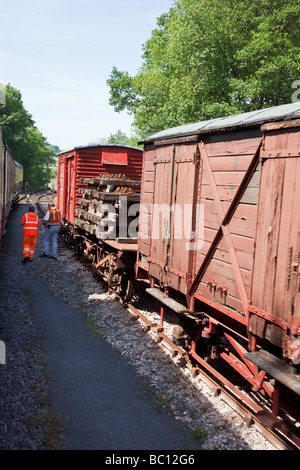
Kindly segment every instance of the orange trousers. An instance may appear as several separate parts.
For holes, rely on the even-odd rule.
[[[32,236],[26,235],[28,236],[24,236],[23,241],[23,252],[24,258],[28,258],[27,257],[31,260],[33,260],[34,253],[37,241],[37,236]]]

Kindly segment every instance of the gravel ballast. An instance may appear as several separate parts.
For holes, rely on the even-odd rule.
[[[0,365],[0,449],[39,449],[63,447],[65,429],[63,424],[53,408],[49,391],[49,381],[43,348],[43,339],[38,337],[35,326],[31,294],[23,289],[27,278],[43,280],[48,287],[49,292],[66,303],[70,307],[82,310],[97,330],[113,348],[118,350],[121,357],[134,367],[138,375],[146,377],[150,384],[149,395],[157,407],[173,415],[176,421],[192,431],[201,444],[201,449],[240,450],[271,450],[275,448],[253,427],[247,427],[242,418],[219,397],[215,397],[211,389],[201,381],[201,377],[192,378],[189,370],[172,359],[122,306],[114,295],[108,294],[102,284],[87,267],[77,260],[72,251],[68,249],[61,242],[57,261],[39,258],[38,254],[42,253],[42,228],[41,228],[34,262],[27,266],[22,266],[21,228],[18,224],[25,205],[20,204],[15,209],[9,220],[6,239],[0,250],[1,299],[0,318],[0,339],[6,344],[6,365]],[[149,299],[144,304],[143,312],[148,315],[155,321],[159,318],[153,307],[154,303]]]

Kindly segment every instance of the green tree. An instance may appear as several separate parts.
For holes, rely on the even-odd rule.
[[[114,67],[107,82],[110,88],[110,103],[118,113],[125,109],[134,117],[133,125],[143,136],[169,127],[290,102],[292,93],[292,82],[300,77],[300,0],[241,0],[237,2],[233,0],[177,0],[169,12],[160,16],[150,38],[143,47],[142,65],[136,76],[132,77]]]
[[[58,147],[60,146],[48,144],[52,152],[52,156],[55,157],[59,156],[58,155],[61,151],[62,150]]]
[[[23,105],[21,92],[8,84],[5,91],[5,104],[0,105],[0,117],[3,135],[12,153],[14,159],[23,165],[24,169],[24,181],[29,181],[31,187],[41,187],[46,185],[49,181],[49,169],[51,165],[55,164],[55,160],[52,158],[53,150],[47,140],[37,128],[31,116]]]
[[[136,134],[134,134],[129,137],[126,134],[120,130],[119,130],[114,134],[110,133],[109,137],[98,139],[100,140],[91,143],[91,145],[97,145],[110,144],[121,145],[126,146],[139,147],[138,142],[140,140],[140,136]]]

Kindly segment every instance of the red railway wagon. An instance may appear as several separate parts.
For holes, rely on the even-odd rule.
[[[300,102],[174,128],[158,133],[143,140],[144,148],[144,166],[142,180],[139,241],[137,263],[137,279],[151,283],[147,291],[176,313],[182,321],[183,328],[176,328],[175,338],[183,344],[188,344],[189,352],[198,362],[207,368],[217,358],[222,358],[235,369],[258,390],[274,399],[279,381],[300,395],[300,380],[298,374],[291,376],[291,367],[282,364],[282,358],[289,365],[298,366],[300,356]],[[267,378],[265,371],[275,379],[275,388]]]
[[[75,209],[80,207],[76,200],[82,196],[78,191],[81,188],[85,188],[86,184],[78,182],[80,178],[95,178],[102,174],[121,174],[133,180],[141,180],[143,151],[140,149],[127,146],[113,145],[92,145],[84,147],[76,147],[69,151],[61,152],[58,156],[57,195],[57,205],[62,214],[62,218],[69,224],[74,224]]]

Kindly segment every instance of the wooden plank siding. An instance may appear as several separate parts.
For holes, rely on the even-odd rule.
[[[150,250],[151,228],[153,196],[154,194],[154,159],[156,152],[155,148],[151,148],[146,152],[144,152],[143,161],[142,179],[141,188],[140,210],[139,225],[139,250],[141,254],[145,257],[149,256]]]
[[[149,273],[160,280],[165,273],[165,284],[186,294],[188,287],[188,276],[194,277],[206,255],[220,226],[220,219],[211,185],[199,149],[199,144],[194,141],[175,144],[166,142],[160,146],[145,149],[141,201],[141,207],[144,203],[147,211],[140,213],[140,235],[139,254],[150,258]],[[250,130],[205,137],[205,145],[221,202],[226,213],[253,158],[261,139],[261,132]],[[249,183],[229,223],[229,230],[240,268],[247,295],[251,295],[251,285],[256,229],[260,168],[258,168]],[[229,307],[242,311],[241,302],[226,242],[222,237],[202,279],[198,292]],[[163,235],[157,240],[151,238],[153,219],[149,211],[151,204],[179,204],[183,209],[184,203],[194,206],[198,203],[204,207],[204,227],[197,227],[198,248],[191,254],[186,249],[186,237],[176,238],[172,211],[169,220],[159,220],[160,226],[155,228]],[[189,220],[183,218],[181,227],[182,233],[192,232],[192,214]],[[222,290],[214,290],[210,287],[215,280],[219,287],[227,287],[226,296]],[[165,237],[163,223],[169,227],[169,239]]]
[[[263,154],[261,190],[259,205],[259,212],[253,282],[252,297],[253,304],[261,309],[271,313],[276,317],[292,324],[297,324],[300,320],[300,291],[299,274],[300,250],[300,127],[288,129],[278,129],[266,133]],[[272,324],[268,334],[268,339],[274,344],[282,347],[282,338],[281,329]],[[253,319],[251,326],[251,331],[259,335],[264,335],[266,321],[262,319]],[[279,156],[275,159],[274,150]]]
[[[226,214],[253,158],[261,139],[261,132],[248,131],[248,137],[246,132],[229,133],[224,135],[210,136],[205,140],[205,146],[213,176],[224,213]],[[257,220],[257,209],[259,189],[260,171],[259,166],[246,188],[242,197],[234,212],[228,225],[231,240],[236,253],[240,271],[246,292],[249,298],[251,293],[252,272]],[[211,300],[216,301],[241,313],[243,312],[239,289],[237,285],[236,278],[233,268],[228,246],[223,236],[219,242],[202,278],[197,292]],[[203,247],[197,252],[196,261],[196,273],[200,267],[220,227],[220,218],[212,186],[208,175],[208,171],[204,164],[202,176],[200,203],[204,205],[204,240]]]
[[[290,104],[251,113],[181,126],[156,133],[144,140],[144,159],[141,201],[140,230],[138,253],[138,264],[141,274],[140,279],[144,279],[164,290],[172,297],[184,295],[189,312],[203,312],[214,321],[229,327],[251,341],[251,347],[268,345],[268,341],[282,349],[283,357],[290,359],[294,341],[300,337],[300,104]],[[189,204],[194,208],[186,220],[183,215],[181,226],[176,228],[172,211],[156,223],[151,212],[152,204]],[[186,237],[176,237],[176,229],[185,229],[185,233],[196,230],[193,250],[186,250]],[[162,235],[154,240],[152,235],[156,227]]]

